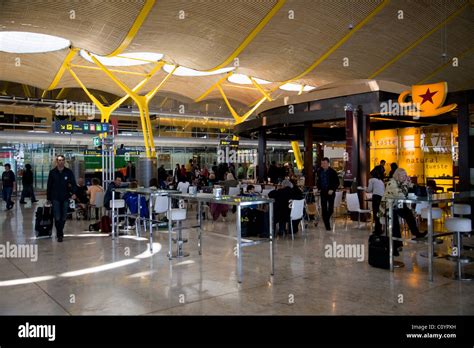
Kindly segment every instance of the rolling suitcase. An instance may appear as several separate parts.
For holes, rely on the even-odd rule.
[[[389,238],[386,236],[381,236],[373,234],[369,236],[368,247],[368,263],[372,266],[377,268],[388,269],[390,268],[389,263]]]
[[[35,216],[35,225],[36,237],[51,237],[52,233],[53,225],[53,221],[52,206],[44,206],[42,207],[38,207]]]

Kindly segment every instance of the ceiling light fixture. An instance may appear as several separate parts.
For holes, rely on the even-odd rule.
[[[240,84],[252,84],[252,82],[248,76],[243,74],[232,74],[228,79],[228,81],[233,83]],[[255,82],[256,82],[259,84],[268,84],[272,82],[256,78],[253,78]]]
[[[207,76],[216,75],[228,72],[235,69],[235,67],[225,68],[220,69],[213,71],[208,72],[206,71],[200,71],[180,66],[174,71],[173,75],[180,76]],[[168,64],[163,65],[163,70],[168,73],[169,73],[174,69],[174,65]]]
[[[100,56],[90,53],[93,56],[101,63],[106,66],[132,66],[148,64],[154,62],[161,60],[163,58],[163,54],[154,53],[148,52],[137,52],[133,53],[125,53],[118,56],[112,57],[106,57]],[[86,51],[82,50],[80,52],[81,57],[90,62],[93,63],[92,59],[89,56]]]
[[[28,32],[4,31],[6,32],[0,32],[0,51],[19,54],[34,53],[41,53],[55,51],[69,47],[72,43],[70,41],[60,37],[36,33]]]
[[[291,83],[287,83],[279,87],[281,89],[287,91],[294,91],[299,92],[301,89],[301,85],[299,84]],[[316,87],[305,85],[303,89],[304,92],[310,91],[316,89]]]

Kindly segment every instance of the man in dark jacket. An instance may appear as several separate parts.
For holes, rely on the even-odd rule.
[[[2,193],[3,199],[6,203],[7,210],[9,210],[13,208],[14,203],[11,199],[11,197],[16,188],[16,182],[15,175],[11,169],[11,165],[7,163],[4,166],[5,171],[2,174],[2,182],[3,186],[2,189]]]
[[[67,213],[69,205],[69,198],[76,199],[76,194],[77,186],[73,172],[68,168],[65,167],[65,157],[59,154],[56,158],[57,166],[51,170],[48,177],[47,190],[47,200],[52,203],[58,243],[63,241],[63,231],[67,216]]]
[[[24,200],[27,196],[31,198],[31,202],[33,203],[37,202],[34,192],[33,185],[33,173],[30,164],[26,164],[25,167],[25,171],[23,172],[22,179],[22,183],[23,187],[21,195],[20,204],[26,204],[25,200]]]
[[[334,208],[335,192],[339,186],[339,179],[336,171],[329,167],[329,159],[326,157],[321,160],[321,167],[318,171],[318,175],[317,186],[320,191],[321,205],[322,215],[326,230],[331,231],[330,223],[330,219],[333,213]]]

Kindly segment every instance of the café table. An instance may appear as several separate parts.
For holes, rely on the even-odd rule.
[[[202,255],[202,226],[201,205],[205,203],[222,204],[236,206],[236,238],[237,242],[235,251],[237,259],[237,268],[238,282],[242,284],[242,251],[243,247],[251,246],[261,244],[266,242],[270,242],[270,274],[274,276],[274,245],[273,241],[274,237],[273,226],[273,206],[274,200],[269,198],[261,197],[222,196],[217,198],[213,194],[201,193],[192,194],[172,193],[169,196],[169,212],[172,208],[172,201],[176,200],[193,201],[197,202],[198,218],[198,225],[190,228],[198,227],[198,247],[199,255]],[[259,205],[264,205],[269,204],[269,237],[256,240],[242,241],[241,218],[241,209]],[[171,261],[172,258],[172,240],[171,236],[173,229],[169,222],[169,249],[168,256]]]
[[[413,195],[403,196],[388,196],[386,199],[388,206],[388,210],[389,223],[388,223],[390,271],[394,272],[393,243],[394,238],[393,235],[393,226],[392,222],[394,217],[393,206],[400,204],[419,204],[423,203],[427,205],[427,222],[428,232],[427,236],[428,252],[428,265],[429,281],[433,281],[433,237],[434,239],[432,212],[432,208],[433,204],[446,203],[469,199],[470,198],[474,198],[474,191],[464,191],[466,192],[433,194],[425,196],[417,196]],[[394,240],[404,240],[399,237]]]

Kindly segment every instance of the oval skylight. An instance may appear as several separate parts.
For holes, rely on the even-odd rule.
[[[299,84],[292,83],[288,83],[279,87],[280,89],[288,91],[293,91],[300,92],[301,90],[301,85]],[[303,89],[304,92],[310,91],[316,89],[316,87],[305,85]]]
[[[218,70],[208,72],[204,71],[200,71],[180,66],[174,71],[173,75],[180,76],[207,76],[220,74],[228,72],[235,69],[234,67],[218,69]],[[163,68],[167,73],[169,73],[173,70],[174,66],[174,65],[169,64],[165,64]]]
[[[228,81],[233,83],[240,84],[252,84],[252,82],[248,76],[243,74],[232,74],[228,79]],[[259,84],[268,84],[272,82],[256,78],[252,78]]]
[[[0,51],[19,54],[28,53],[41,53],[55,51],[69,47],[72,43],[70,41],[60,37],[36,33],[28,32],[5,31],[0,33]]]
[[[95,55],[91,53],[94,57],[98,59],[103,65],[108,66],[132,66],[148,64],[154,62],[161,60],[163,58],[163,54],[154,53],[148,52],[137,52],[133,53],[124,53],[114,57],[106,57]],[[80,55],[89,62],[93,62],[91,58],[87,54],[84,50],[80,50]]]

